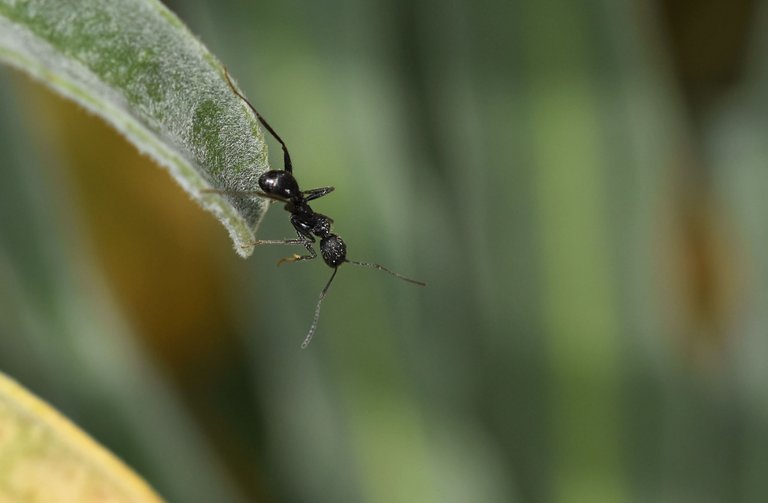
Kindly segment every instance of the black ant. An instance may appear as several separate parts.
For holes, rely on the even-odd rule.
[[[270,244],[303,245],[310,254],[306,255],[293,254],[280,260],[278,264],[315,259],[317,255],[312,245],[316,242],[316,238],[320,239],[320,252],[325,263],[333,269],[333,273],[320,294],[316,307],[312,323],[301,347],[306,348],[316,331],[322,302],[341,264],[346,263],[382,270],[402,280],[426,287],[426,283],[408,278],[392,271],[378,264],[351,260],[346,258],[346,244],[339,236],[331,232],[332,219],[313,210],[308,203],[333,191],[335,187],[324,187],[303,191],[299,189],[298,183],[294,176],[290,155],[284,141],[246,98],[237,90],[225,68],[224,74],[231,90],[248,105],[259,121],[280,144],[284,155],[284,169],[266,171],[257,180],[261,191],[236,192],[212,190],[206,191],[227,194],[253,195],[285,203],[284,209],[290,213],[290,221],[297,233],[297,239],[271,240],[255,240],[252,245]]]

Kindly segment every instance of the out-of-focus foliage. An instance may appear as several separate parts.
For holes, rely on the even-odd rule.
[[[768,380],[766,206],[766,80],[768,5],[746,2],[495,0],[441,2],[301,0],[276,3],[192,0],[169,5],[229,68],[253,102],[288,143],[302,188],[335,185],[336,191],[313,206],[333,218],[352,258],[377,262],[430,284],[421,290],[374,271],[343,265],[326,300],[317,336],[307,351],[298,350],[329,270],[319,262],[273,267],[289,249],[265,247],[246,262],[232,258],[225,233],[155,169],[127,169],[146,162],[99,122],[21,78],[2,71],[0,213],[0,367],[65,411],[174,501],[569,502],[760,502],[768,498],[768,402],[761,385]],[[260,229],[260,238],[291,237],[286,213],[274,206]]]
[[[30,114],[21,114],[22,104],[11,98],[24,95],[23,89],[33,85],[27,81],[11,78],[3,71],[0,98],[0,139],[3,155],[0,203],[0,354],[3,370],[46,400],[139,471],[154,474],[154,480],[162,480],[163,494],[181,500],[236,501],[234,490],[211,455],[210,442],[204,438],[165,379],[159,374],[118,312],[93,255],[74,208],[73,189],[64,172],[45,169],[49,164],[65,166],[66,149],[59,150],[48,129],[31,118],[50,119],[55,108],[45,104],[64,106],[60,99],[39,91],[39,100],[27,102]],[[66,121],[61,131],[86,132]],[[70,109],[85,121],[97,121],[74,108]],[[107,145],[90,136],[87,145]],[[123,143],[118,135],[104,127],[114,140]]]
[[[153,491],[131,471],[81,431],[44,403],[4,375],[0,375],[0,429],[4,433],[0,439],[0,492],[4,501],[32,502],[55,501],[62,503],[118,502],[123,503],[157,503],[161,501]]]

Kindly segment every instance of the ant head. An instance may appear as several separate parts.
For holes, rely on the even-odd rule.
[[[267,194],[281,197],[285,199],[291,199],[301,194],[295,177],[289,172],[284,170],[271,170],[264,173],[259,177],[258,182],[261,189]]]
[[[320,244],[320,248],[323,259],[328,266],[335,268],[346,261],[346,246],[343,240],[338,236],[334,234],[329,234],[321,239]]]

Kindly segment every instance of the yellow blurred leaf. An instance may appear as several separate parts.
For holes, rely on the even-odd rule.
[[[163,500],[130,469],[59,413],[3,374],[0,374],[0,503],[31,502],[81,503],[96,502],[159,502]]]

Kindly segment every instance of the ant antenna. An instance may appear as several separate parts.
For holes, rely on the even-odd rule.
[[[321,304],[324,299],[331,284],[338,270],[338,265],[334,270],[330,278],[320,294],[316,307],[312,324],[304,340],[301,345],[301,348],[304,349],[308,346],[312,339],[316,330],[319,318]],[[356,265],[377,269],[388,273],[402,280],[421,286],[426,286],[426,283],[409,278],[392,271],[381,265],[373,263],[362,262],[346,259],[343,261],[349,263]]]
[[[230,77],[227,68],[224,66],[224,74],[228,84],[232,91],[247,104],[257,117],[259,121],[281,145],[284,153],[284,170],[292,174],[292,163],[286,144],[282,139],[247,99],[237,90]]]
[[[426,286],[425,282],[414,280],[392,271],[378,264],[372,263],[362,262],[346,259],[345,258],[345,262],[347,262],[356,265],[377,269],[388,273],[402,280],[421,286]]]
[[[320,312],[321,304],[338,270],[338,267],[334,267],[333,273],[325,286],[321,292],[316,307],[312,324],[304,340],[301,345],[301,348],[304,349],[308,346],[312,339],[316,330],[318,322]]]

